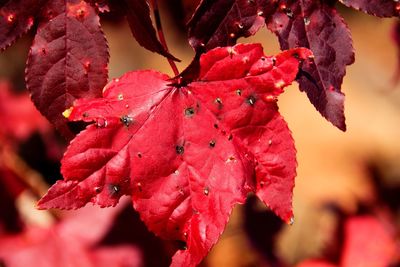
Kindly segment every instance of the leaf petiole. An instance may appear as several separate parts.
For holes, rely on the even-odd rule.
[[[161,22],[159,10],[157,0],[152,0],[151,3],[152,3],[153,9],[156,25],[159,40],[164,47],[167,53],[168,52],[169,54],[169,51],[164,35]],[[179,71],[173,59],[167,58],[168,61],[173,71],[175,76],[177,76],[179,75]]]

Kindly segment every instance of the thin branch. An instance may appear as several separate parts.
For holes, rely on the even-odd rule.
[[[162,27],[159,10],[157,0],[152,0],[152,3],[153,9],[156,25],[159,40],[164,47],[167,52],[169,53],[168,47],[166,42]],[[168,61],[176,77],[177,76],[179,75],[179,71],[173,59],[168,58]]]
[[[42,196],[47,192],[48,188],[47,184],[44,181],[43,177],[37,172],[29,167],[22,158],[21,158],[12,150],[8,148],[4,148],[0,150],[0,155],[2,160],[2,164],[7,168],[13,171],[20,180],[38,197]]]
[[[1,165],[12,171],[21,182],[26,186],[29,191],[33,193],[36,198],[38,199],[46,193],[49,187],[48,186],[41,174],[31,168],[15,151],[0,140],[0,153]],[[48,210],[47,212],[52,215],[54,219],[58,220],[60,216],[57,211],[52,211]]]

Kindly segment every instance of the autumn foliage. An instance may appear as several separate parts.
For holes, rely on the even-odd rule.
[[[400,10],[400,2],[387,0],[364,1],[360,0],[324,1],[306,0],[295,1],[273,0],[204,0],[199,3],[187,23],[188,42],[195,52],[194,58],[181,73],[174,64],[179,56],[170,54],[166,44],[157,1],[135,0],[112,1],[88,0],[0,0],[0,50],[5,50],[30,29],[36,30],[27,60],[25,77],[26,85],[36,109],[70,142],[61,161],[62,179],[53,184],[36,205],[40,209],[79,209],[90,203],[103,207],[116,206],[124,195],[131,196],[133,208],[149,230],[159,237],[170,242],[171,266],[197,266],[219,239],[236,204],[245,204],[248,195],[254,194],[286,223],[293,224],[292,198],[297,166],[295,145],[289,128],[278,109],[278,98],[295,80],[319,113],[340,130],[346,130],[342,84],[347,68],[355,59],[350,31],[336,7],[341,4],[378,17],[398,17]],[[51,228],[26,228],[19,236],[9,236],[0,242],[0,257],[6,266],[27,266],[19,258],[21,254],[36,255],[41,248],[55,256],[39,266],[57,266],[59,258],[68,259],[64,264],[72,266],[140,266],[140,253],[134,246],[122,245],[107,248],[100,240],[112,226],[117,211],[99,212],[84,208],[78,216],[58,222]],[[100,15],[114,12],[125,17],[134,37],[141,46],[166,58],[174,71],[173,78],[154,70],[131,71],[118,78],[108,79],[109,55],[107,41],[101,27]],[[371,237],[380,249],[375,259],[372,255],[368,261],[373,266],[383,266],[396,260],[394,255],[399,251],[392,235],[371,212],[366,215],[348,216],[342,221],[344,242],[340,260],[318,259],[304,262],[297,266],[360,266],[360,253],[373,254],[377,249],[367,246],[364,253],[355,249],[363,243],[362,237],[372,228],[376,236]],[[0,85],[0,101],[6,101],[0,107],[0,122],[15,117],[12,124],[3,124],[0,130],[0,143],[7,138],[20,142],[36,131],[53,143],[56,138],[49,125],[38,113],[33,113],[31,102],[22,96],[13,96],[4,85]],[[239,38],[253,36],[264,26],[277,36],[282,52],[276,55],[264,55],[261,44],[235,44]],[[7,201],[20,194],[22,185],[10,181],[19,179],[12,166],[0,165],[1,182],[14,190]],[[96,215],[104,221],[94,229],[96,233],[88,240],[75,225],[80,223],[95,224]],[[14,144],[2,149],[1,160],[15,152]],[[60,253],[56,248],[66,243],[77,243],[80,247],[68,247]],[[86,128],[77,133],[74,123],[79,123]],[[59,153],[60,148],[47,154],[52,155]],[[17,107],[18,115],[12,110]]]

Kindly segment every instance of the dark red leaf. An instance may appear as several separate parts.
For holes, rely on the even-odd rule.
[[[34,18],[42,7],[46,0],[14,0],[12,1],[7,1],[4,6],[1,6],[0,13],[0,51],[5,49],[19,38],[23,34],[27,32],[32,26],[34,22]]]
[[[71,120],[97,121],[73,140],[62,161],[62,172],[64,179],[53,186],[37,205],[41,208],[78,208],[90,202],[103,206],[111,206],[116,204],[121,195],[132,195],[134,206],[150,230],[165,239],[178,240],[182,249],[173,256],[173,266],[191,266],[198,264],[218,239],[224,228],[234,204],[243,202],[248,192],[253,191],[285,221],[290,221],[292,214],[291,203],[296,164],[294,144],[286,124],[277,111],[276,97],[294,80],[298,70],[299,60],[309,57],[311,53],[303,48],[284,52],[275,57],[264,57],[261,45],[238,45],[213,50],[201,57],[199,80],[184,86],[172,84],[168,76],[152,71],[131,72],[105,86],[103,98],[92,100],[77,100],[69,116]]]
[[[265,23],[265,17],[268,17],[274,9],[276,4],[272,1],[262,0],[203,0],[200,4],[188,25],[189,29],[189,42],[196,52],[204,52],[219,46],[226,46],[235,44],[237,39],[241,37],[247,37],[256,33]]]
[[[400,3],[395,0],[339,0],[345,5],[372,15],[380,17],[398,17],[400,10]]]
[[[0,158],[3,163],[1,167],[0,168],[0,179],[1,187],[6,189],[6,195],[10,195],[14,200],[26,189],[26,185],[22,183],[20,179],[18,178],[18,174],[14,173],[14,171],[8,168],[7,164],[4,164],[5,161],[9,160],[8,158],[4,158],[1,154],[2,157]]]
[[[20,193],[25,189],[23,184],[21,184],[15,173],[9,169],[5,167],[6,166],[0,166],[0,199],[1,203],[0,210],[0,235],[3,235],[5,233],[16,232],[20,231],[22,227],[22,223],[19,216],[18,212],[15,206],[15,200]],[[0,162],[4,165],[5,159],[0,155]]]
[[[335,9],[322,1],[301,0],[299,1],[287,1],[287,3],[281,3],[280,7],[274,15],[268,20],[268,26],[279,38],[280,45],[282,49],[298,47],[304,47],[308,48],[313,52],[314,56],[313,60],[306,61],[302,66],[302,70],[299,74],[298,81],[300,84],[300,89],[306,92],[311,102],[322,115],[336,126],[342,130],[346,129],[344,113],[344,95],[341,91],[341,87],[345,71],[346,65],[354,63],[354,55],[350,33],[341,16],[337,13]]]
[[[150,17],[150,9],[149,5],[146,0],[124,0],[126,7],[126,15],[131,31],[133,35],[140,45],[149,50],[160,54],[168,58],[175,60],[178,60],[170,54],[158,40],[156,31],[153,26],[152,21]]]
[[[100,28],[98,16],[93,7],[83,1],[75,0],[55,0],[49,2],[43,11],[43,19],[40,24],[30,52],[27,64],[26,77],[27,87],[31,91],[33,100],[37,108],[67,137],[72,137],[72,133],[67,126],[66,121],[62,114],[65,109],[71,106],[74,100],[78,98],[92,98],[101,96],[101,90],[107,81],[108,48],[105,38]]]

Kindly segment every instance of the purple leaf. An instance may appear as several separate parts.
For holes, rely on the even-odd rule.
[[[101,96],[101,91],[107,81],[108,47],[99,24],[99,19],[93,7],[83,1],[75,0],[54,0],[49,2],[43,11],[43,18],[40,24],[31,49],[27,63],[26,78],[27,86],[32,94],[32,99],[39,110],[68,138],[72,137],[72,133],[66,124],[67,120],[63,117],[62,112],[71,106],[76,98],[92,98]]]
[[[166,57],[174,60],[178,60],[168,52],[160,42],[157,37],[156,31],[153,26],[150,16],[150,8],[146,0],[124,0],[126,7],[126,16],[132,33],[135,38],[140,45],[149,50],[160,54]],[[156,18],[156,22],[158,23],[159,18]]]
[[[188,24],[189,30],[189,42],[196,52],[205,52],[218,46],[227,46],[235,44],[237,39],[241,37],[247,37],[256,33],[265,23],[265,17],[272,13],[276,4],[266,0],[218,0],[214,1],[208,0],[203,0]]]
[[[393,0],[339,0],[345,5],[372,15],[380,17],[394,17],[399,15],[400,9],[400,2]]]
[[[0,17],[0,51],[5,49],[17,40],[20,36],[28,31],[32,26],[34,22],[34,17],[41,8],[43,4],[47,0],[15,0],[6,2],[8,1],[1,2]]]
[[[304,62],[302,69],[298,76],[298,80],[301,90],[306,92],[311,102],[322,115],[341,130],[346,130],[344,111],[344,95],[341,91],[341,87],[346,67],[354,62],[354,53],[350,33],[342,18],[333,7],[319,1],[302,0],[300,1],[289,1],[285,4],[281,3],[280,7],[273,16],[269,19],[268,24],[269,29],[277,35],[282,49],[287,49],[297,47],[306,47],[312,50],[314,58]]]

